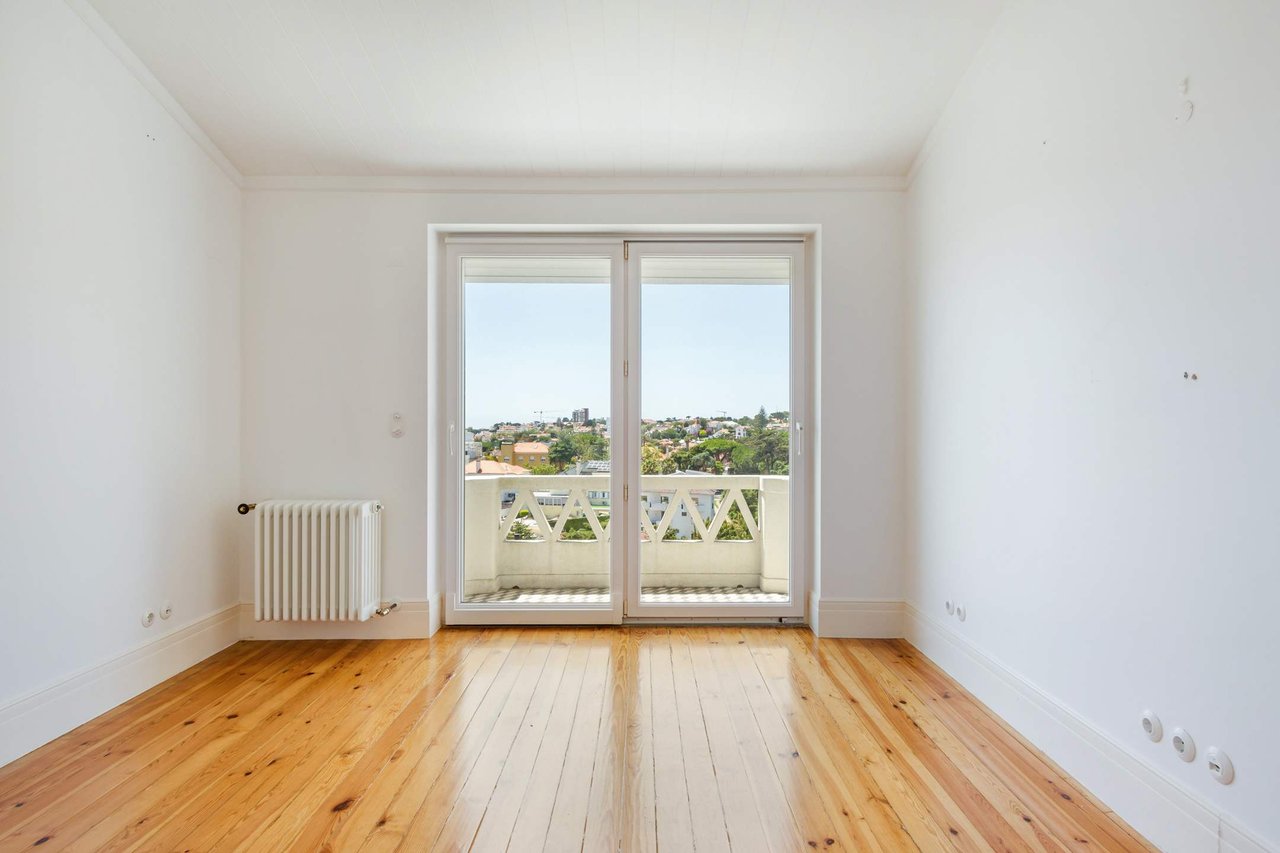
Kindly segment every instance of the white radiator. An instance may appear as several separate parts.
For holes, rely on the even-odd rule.
[[[372,500],[298,501],[272,500],[256,504],[254,551],[254,599],[256,620],[367,620],[373,616],[381,602],[381,504]]]

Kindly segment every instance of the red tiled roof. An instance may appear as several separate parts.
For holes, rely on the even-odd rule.
[[[527,468],[494,460],[480,459],[468,463],[465,467],[465,474],[502,475],[520,475],[529,473]]]
[[[514,446],[514,452],[517,454],[534,455],[545,454],[549,453],[549,447],[545,443],[539,442],[517,442]]]

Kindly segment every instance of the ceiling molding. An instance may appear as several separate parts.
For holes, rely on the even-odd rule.
[[[86,0],[64,0],[65,3],[118,59],[217,166],[239,187],[244,187],[244,177],[234,165],[130,48],[124,42],[115,31]]]
[[[681,194],[778,192],[902,192],[906,185],[903,176],[862,177],[858,176],[800,176],[682,177],[456,176],[349,176],[245,176],[242,186],[246,191],[301,191],[477,194]]]

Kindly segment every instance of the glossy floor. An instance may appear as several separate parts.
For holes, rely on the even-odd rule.
[[[295,850],[663,851],[766,850],[974,850],[1151,849],[1131,830],[903,641],[816,640],[804,628],[445,629],[431,641],[242,642],[0,770],[0,849]]]

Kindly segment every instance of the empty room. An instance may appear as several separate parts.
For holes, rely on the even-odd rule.
[[[1280,498],[1280,2],[1260,0],[0,0],[0,851],[774,851],[1280,851]]]

